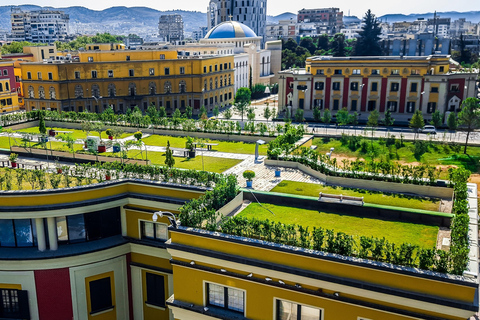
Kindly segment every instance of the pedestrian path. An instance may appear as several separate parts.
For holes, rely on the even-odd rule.
[[[275,172],[276,166],[264,165],[264,157],[256,161],[254,156],[247,156],[249,157],[237,165],[224,172],[226,174],[233,174],[237,175],[240,187],[246,187],[246,179],[242,177],[245,170],[250,170],[254,171],[256,175],[253,181],[253,189],[263,191],[270,191],[283,180],[288,180],[302,182],[324,184],[322,181],[297,169],[287,168],[281,167],[281,177],[275,177]]]

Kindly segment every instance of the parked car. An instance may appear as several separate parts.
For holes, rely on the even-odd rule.
[[[431,125],[425,125],[421,131],[422,133],[431,134],[436,134],[436,130],[435,126]]]

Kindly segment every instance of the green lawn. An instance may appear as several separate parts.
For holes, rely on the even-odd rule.
[[[68,129],[64,128],[54,127],[53,130],[60,131],[67,131],[72,133],[74,138],[77,139],[86,139],[87,136],[85,131],[73,129]],[[40,134],[39,129],[39,127],[29,127],[31,128],[27,128],[16,131],[14,132],[21,133],[27,133]],[[134,135],[131,133],[124,133],[120,138],[124,138]],[[108,139],[108,136],[104,130],[102,133],[102,139]],[[95,136],[99,137],[97,132],[90,132],[90,136]],[[48,134],[48,130],[53,129],[48,126],[47,130],[47,134]],[[109,128],[105,127],[105,130]]]
[[[226,141],[211,140],[207,143],[218,143],[218,146],[213,146],[213,151],[234,153],[247,154],[255,154],[255,143],[236,142]],[[166,147],[168,141],[170,142],[170,146],[174,148],[185,148],[186,138],[184,137],[163,136],[157,135],[152,135],[142,140],[148,145],[155,146]],[[266,155],[267,149],[267,144],[259,146],[259,153],[262,155]]]
[[[213,157],[203,157],[203,165],[202,162],[202,156],[197,156],[196,158],[192,159],[178,157],[174,157],[175,161],[174,167],[177,168],[199,170],[203,170],[212,172],[221,173],[227,170],[241,162],[243,160],[221,158]],[[161,152],[148,152],[148,160],[151,160],[152,164],[161,165],[165,165],[165,153]],[[142,157],[139,150],[132,150],[128,151],[128,158],[138,159],[142,159]],[[144,155],[145,158],[145,152]]]
[[[439,200],[417,197],[413,197],[396,194],[391,194],[380,192],[371,191],[359,189],[353,189],[330,186],[325,186],[318,184],[297,182],[285,180],[281,182],[271,191],[274,192],[318,197],[320,192],[339,195],[342,194],[347,196],[364,197],[364,201],[367,203],[401,207],[434,211],[438,211],[439,207]]]
[[[270,204],[262,204],[265,208],[256,203],[252,203],[239,214],[238,217],[255,218],[261,220],[269,219],[270,221],[281,222],[285,224],[297,224],[306,227],[311,231],[313,227],[321,227],[325,229],[332,229],[336,232],[343,232],[347,234],[355,236],[356,239],[361,236],[381,238],[385,237],[389,241],[399,245],[403,243],[410,243],[425,248],[431,248],[436,246],[436,241],[438,230],[438,226],[433,226],[411,223],[358,217],[341,214],[302,209],[285,206],[278,206]],[[271,210],[273,214],[264,208]]]

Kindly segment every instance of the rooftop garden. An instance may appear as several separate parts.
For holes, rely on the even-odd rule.
[[[319,184],[284,180],[278,184],[275,188],[270,191],[274,192],[309,196],[314,197],[318,197],[320,192],[327,194],[331,194],[358,197],[363,197],[366,203],[408,208],[435,211],[439,211],[440,199],[421,198],[423,197],[381,192],[355,188],[356,189],[350,188],[331,186],[327,186]]]

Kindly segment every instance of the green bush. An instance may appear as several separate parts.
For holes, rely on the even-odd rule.
[[[250,170],[247,170],[243,172],[243,177],[249,181],[251,181],[255,176],[255,172]]]

